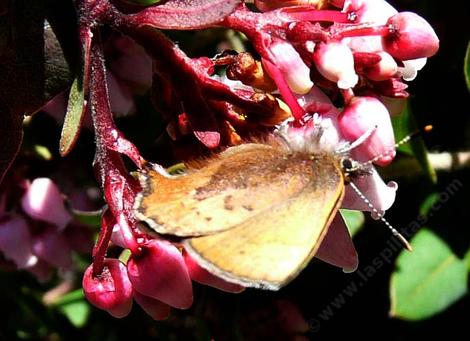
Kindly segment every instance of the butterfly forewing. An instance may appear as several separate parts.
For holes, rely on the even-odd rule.
[[[186,239],[184,243],[187,250],[201,265],[214,274],[228,281],[247,286],[276,290],[289,282],[305,267],[314,255],[327,231],[328,226],[338,209],[344,194],[344,181],[343,176],[334,159],[327,155],[318,155],[310,159],[290,160],[302,164],[306,163],[311,170],[309,181],[298,193],[278,201],[267,210],[249,217],[230,229],[216,234]],[[272,195],[268,191],[264,195]]]
[[[186,175],[169,178],[154,171],[147,171],[139,175],[144,189],[136,201],[135,212],[138,217],[146,222],[159,233],[180,236],[196,236],[212,234],[227,230],[261,214],[268,216],[272,214],[272,208],[300,195],[311,184],[312,178],[316,176],[312,165],[319,163],[306,153],[293,153],[277,145],[271,145],[252,143],[230,148],[198,169],[189,169]]]

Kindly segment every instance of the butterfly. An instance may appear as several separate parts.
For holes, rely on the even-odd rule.
[[[159,234],[180,237],[186,251],[204,268],[215,275],[228,281],[249,287],[277,290],[295,278],[314,256],[327,232],[329,225],[342,203],[349,169],[353,167],[352,161],[327,151],[294,150],[278,138],[263,142],[247,143],[232,147],[208,159],[187,164],[187,169],[184,175],[170,175],[159,165],[151,165],[137,174],[143,190],[137,197],[134,208],[135,215]]]

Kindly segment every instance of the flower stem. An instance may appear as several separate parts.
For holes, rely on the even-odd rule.
[[[290,89],[284,77],[281,72],[274,64],[267,60],[264,60],[263,62],[266,68],[269,69],[270,73],[278,88],[284,101],[289,107],[296,121],[299,121],[303,116],[304,118],[305,113],[304,109],[300,106],[296,98]]]
[[[322,22],[351,23],[351,17],[349,13],[345,13],[335,10],[316,10],[311,7],[301,6],[297,7],[287,7],[280,10],[280,16],[284,18],[287,21],[303,21]]]
[[[395,32],[393,28],[387,25],[373,25],[365,23],[354,25],[340,25],[336,26],[332,33],[332,38],[338,40],[349,37],[374,36],[380,36],[384,37],[389,35]]]

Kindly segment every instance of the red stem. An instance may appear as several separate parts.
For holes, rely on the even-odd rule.
[[[351,23],[351,17],[349,13],[344,13],[337,10],[316,10],[311,7],[300,6],[298,7],[286,7],[281,10],[279,15],[287,21],[301,21],[322,22]]]
[[[305,114],[305,112],[301,106],[298,103],[297,99],[293,93],[290,89],[284,77],[281,72],[274,64],[267,60],[264,60],[264,65],[268,68],[271,75],[276,84],[283,99],[290,108],[294,117],[296,121],[300,121]]]
[[[98,172],[112,219],[123,225],[129,226],[129,222],[126,216],[131,216],[132,204],[135,198],[135,194],[138,189],[136,182],[128,173],[119,153],[123,150],[122,136],[115,126],[110,108],[106,83],[106,73],[101,42],[98,35],[92,42],[90,52],[90,77],[89,98],[96,139],[96,150],[95,163],[98,167]],[[99,240],[94,250],[94,260],[93,271],[95,275],[102,272],[105,253],[110,239],[113,226],[111,219],[107,214],[104,218]],[[134,252],[139,252],[139,247],[133,236],[127,240],[129,248]],[[138,151],[134,156],[140,157]]]
[[[104,260],[105,256],[111,236],[115,220],[112,214],[109,209],[105,209],[102,216],[101,221],[101,227],[97,242],[96,243],[93,250],[93,269],[92,271],[93,277],[99,276],[102,272],[104,267]]]
[[[332,33],[332,39],[342,39],[348,37],[373,36],[380,36],[384,37],[389,35],[395,32],[395,29],[387,25],[373,25],[365,23],[354,25],[340,25],[336,26]]]

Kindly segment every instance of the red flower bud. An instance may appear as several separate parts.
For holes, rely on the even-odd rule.
[[[309,92],[313,85],[313,83],[310,78],[310,70],[304,62],[299,54],[291,44],[281,40],[277,39],[269,48],[273,63],[277,66],[283,75],[285,80],[292,91],[297,94],[304,94]],[[269,69],[267,69],[268,73]],[[271,75],[274,79],[273,75]]]
[[[370,79],[374,81],[381,81],[386,80],[392,77],[396,74],[398,69],[397,64],[391,55],[385,52],[381,51],[376,54],[382,58],[379,62],[371,66],[364,69],[363,71],[366,76]]]
[[[360,161],[367,161],[382,154],[384,154],[375,162],[380,165],[385,165],[392,161],[395,154],[394,149],[395,142],[394,137],[393,130],[389,114],[385,106],[377,99],[373,97],[354,97],[346,107],[339,117],[338,123],[342,135],[351,142],[356,140],[362,136],[371,129],[375,129],[369,137],[360,145],[353,150],[354,157]]]
[[[131,256],[127,265],[129,277],[136,290],[145,295],[151,297],[176,308],[185,309],[191,306],[193,299],[191,281],[187,269],[180,251],[173,244],[159,240],[151,240],[144,245],[141,254]]]
[[[89,302],[99,308],[105,310],[115,317],[120,318],[127,316],[132,307],[132,299],[134,291],[132,284],[129,280],[125,265],[116,259],[105,259],[103,271],[100,275],[94,277],[92,273],[94,268],[91,264],[85,271],[82,283],[83,289],[86,297]]]
[[[342,89],[346,89],[354,87],[359,80],[354,68],[354,60],[352,52],[347,45],[337,42],[330,42],[325,44],[318,44],[316,48],[313,56],[316,67],[322,76],[331,81],[337,83],[337,86]]]
[[[146,296],[136,291],[134,294],[134,299],[142,308],[147,314],[155,320],[163,320],[169,317],[170,310],[170,306],[158,300],[148,296]]]
[[[320,259],[330,264],[343,268],[343,272],[352,272],[356,270],[358,266],[358,256],[347,228],[341,215],[337,213],[328,229],[328,231],[321,244],[320,247],[315,255],[315,257]]]
[[[184,255],[184,259],[191,279],[199,283],[210,286],[214,287],[223,291],[237,293],[244,291],[244,287],[240,285],[228,282],[212,274],[205,269],[201,267],[198,263],[185,252]]]
[[[386,52],[398,59],[403,60],[417,59],[434,55],[437,51],[439,47],[439,40],[433,29],[427,21],[418,15],[412,12],[401,12],[389,18],[387,24],[393,28],[395,32],[383,38],[383,46]]]

